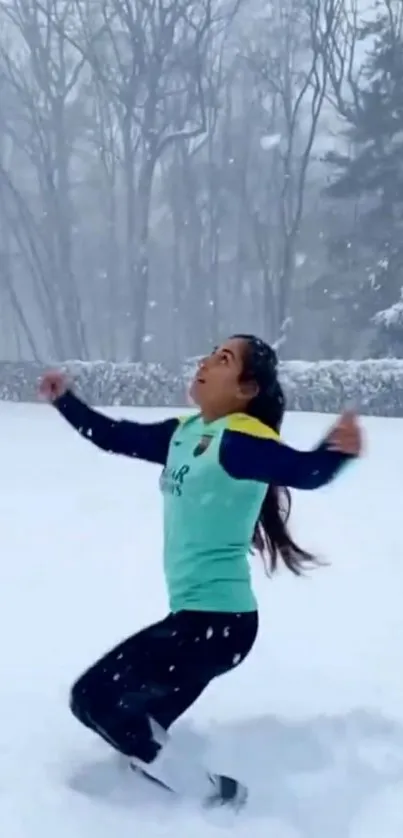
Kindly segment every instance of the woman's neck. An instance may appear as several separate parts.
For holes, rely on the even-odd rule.
[[[206,410],[202,410],[200,411],[204,424],[210,424],[214,422],[224,418],[234,413],[240,412],[237,410],[232,409],[224,410],[220,410],[208,409]]]

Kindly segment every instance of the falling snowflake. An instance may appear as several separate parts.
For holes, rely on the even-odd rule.
[[[296,267],[300,267],[306,262],[307,256],[305,253],[296,253],[295,258],[295,263]]]
[[[281,133],[275,133],[262,136],[260,140],[260,145],[261,149],[265,151],[270,150],[278,146],[281,141]]]

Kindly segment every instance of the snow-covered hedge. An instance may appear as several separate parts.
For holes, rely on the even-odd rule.
[[[346,407],[351,407],[364,414],[395,417],[403,416],[403,359],[384,359],[360,361],[333,361],[309,362],[294,361],[283,363],[280,375],[287,393],[289,409],[330,413],[338,412]]]
[[[336,413],[348,405],[368,414],[390,416],[403,416],[403,360],[386,359],[362,361],[285,362],[281,367],[281,376],[288,398],[288,408],[292,410],[315,411]],[[72,362],[65,365],[73,380],[78,393],[94,405],[181,406],[186,404],[187,384],[194,371],[194,362],[188,362],[176,373],[159,364],[116,364],[105,362],[86,363]],[[0,399],[18,401],[35,401],[37,397],[37,384],[43,369],[39,364],[27,362],[0,362]]]
[[[82,362],[72,361],[60,366],[70,376],[74,384],[75,391],[94,405],[120,405],[156,406],[160,405],[173,406],[185,404],[186,386],[182,376],[167,370],[163,365],[154,363],[113,363],[101,361],[93,362]],[[37,400],[38,383],[46,367],[34,362],[0,362],[0,399],[4,400],[32,402]]]

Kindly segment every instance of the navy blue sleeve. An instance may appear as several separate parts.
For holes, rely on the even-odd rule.
[[[54,406],[70,425],[99,448],[107,452],[125,455],[131,457],[136,457],[149,462],[165,465],[171,439],[180,422],[174,418],[161,422],[149,424],[133,422],[124,420],[114,420],[90,408],[69,390],[60,398],[54,402]]]
[[[220,448],[220,464],[232,478],[251,480],[304,490],[314,490],[331,482],[352,457],[329,449],[325,441],[315,449],[306,452],[297,450],[272,438],[262,438],[231,430],[226,430],[223,435]]]

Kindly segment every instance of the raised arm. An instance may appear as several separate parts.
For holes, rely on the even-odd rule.
[[[248,433],[246,424],[244,431],[229,429],[224,432],[220,449],[220,463],[228,474],[236,479],[254,480],[304,490],[314,490],[331,482],[345,465],[355,456],[335,449],[330,437],[311,451],[300,451],[282,443],[276,434],[268,429],[262,431],[262,435]]]
[[[178,426],[178,420],[174,418],[154,423],[142,423],[112,419],[89,407],[68,389],[65,377],[59,373],[48,373],[42,381],[40,390],[42,395],[48,399],[73,428],[99,448],[107,452],[138,458],[151,462],[165,465],[172,436]]]
[[[59,412],[80,434],[88,439],[99,448],[107,452],[138,458],[151,462],[164,465],[167,458],[169,445],[173,434],[178,425],[178,419],[170,419],[160,422],[147,424],[123,420],[114,420],[92,409],[74,395],[71,391],[67,391],[61,398],[55,401],[54,405]]]

